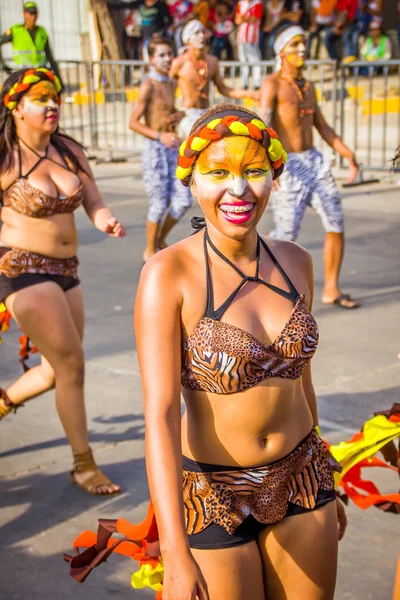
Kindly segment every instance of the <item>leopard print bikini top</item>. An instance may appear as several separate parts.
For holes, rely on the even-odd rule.
[[[257,250],[256,273],[254,277],[246,276],[213,245],[206,230],[204,237],[204,246],[207,281],[207,306],[206,313],[194,331],[182,345],[182,365],[181,382],[183,387],[191,389],[223,394],[235,393],[252,387],[264,380],[273,377],[296,379],[301,376],[306,365],[315,353],[318,342],[318,327],[306,304],[304,295],[300,295],[264,241],[258,236]],[[240,328],[221,321],[222,316],[243,286],[248,280],[264,285],[293,303],[293,310],[283,330],[269,346],[264,345],[256,338]],[[213,289],[208,258],[207,243],[213,251],[236,271],[242,277],[242,281],[222,305],[214,311]],[[259,276],[260,253],[261,245],[275,264],[288,286],[288,292],[262,280]]]
[[[2,192],[2,206],[11,208],[16,212],[23,215],[35,218],[43,218],[57,214],[74,212],[82,203],[84,199],[84,193],[82,184],[69,196],[51,196],[36,188],[29,182],[28,177],[42,161],[46,159],[56,163],[60,167],[71,170],[67,167],[47,156],[48,152],[48,146],[46,149],[45,156],[41,156],[32,148],[23,142],[29,149],[40,158],[29,171],[24,176],[22,173],[22,161],[20,145],[18,143],[19,171],[19,177],[14,183]]]

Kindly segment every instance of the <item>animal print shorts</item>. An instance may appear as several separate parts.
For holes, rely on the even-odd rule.
[[[341,467],[335,460],[325,444],[314,430],[289,454],[276,461],[262,466],[239,469],[196,462],[183,456],[183,485],[185,521],[190,547],[202,549],[212,549],[237,546],[255,540],[260,532],[268,525],[276,523],[288,516],[315,510],[336,499],[334,486],[333,471],[341,472]]]
[[[269,234],[274,238],[289,241],[295,241],[298,236],[302,220],[307,206],[311,206],[320,217],[324,228],[326,232],[342,233],[344,229],[344,218],[340,193],[331,171],[330,162],[315,148],[306,151],[297,153],[289,153],[285,168],[279,179],[279,188],[271,194],[271,202],[275,229]]]

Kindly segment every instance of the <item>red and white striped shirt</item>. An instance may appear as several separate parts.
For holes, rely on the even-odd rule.
[[[256,21],[249,23],[250,22],[245,22],[239,25],[237,35],[237,43],[240,44],[246,43],[253,44],[258,44],[259,40],[261,23],[263,12],[263,5],[261,0],[239,0],[236,10],[236,15],[243,17],[254,17]]]

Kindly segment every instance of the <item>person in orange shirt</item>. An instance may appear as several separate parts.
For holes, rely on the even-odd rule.
[[[194,5],[193,12],[195,18],[199,20],[202,24],[204,28],[208,28],[209,22],[210,4],[208,0],[192,0],[192,4]]]
[[[311,58],[311,48],[314,40],[317,39],[314,58],[319,59],[320,39],[320,33],[328,27],[333,25],[335,18],[335,11],[337,0],[313,0],[311,6],[309,35],[307,39],[307,58]]]

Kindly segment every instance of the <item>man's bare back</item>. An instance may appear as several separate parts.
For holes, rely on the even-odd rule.
[[[278,73],[273,74],[263,82],[260,93],[260,115],[275,129],[282,144],[287,152],[301,152],[313,148],[313,133],[312,129],[315,125],[314,119],[319,112],[314,86],[304,80],[303,90],[304,86],[308,86],[308,91],[305,95],[303,103],[291,84]]]
[[[201,58],[194,58],[189,50],[174,59],[172,64],[170,76],[176,78],[183,97],[183,108],[207,108],[209,105],[209,94],[210,82],[214,80],[218,72],[218,58],[207,54]]]

